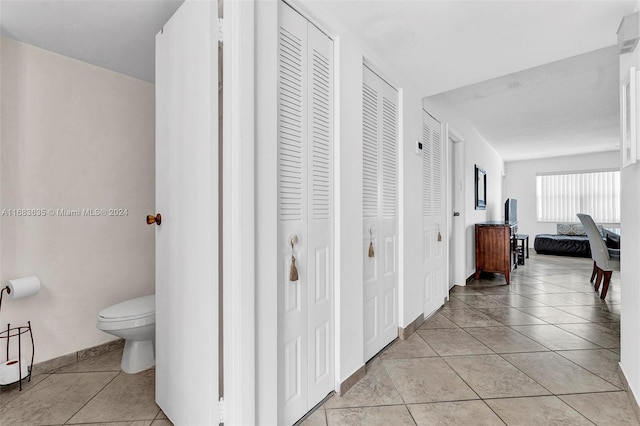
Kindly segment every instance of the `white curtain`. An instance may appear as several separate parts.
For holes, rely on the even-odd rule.
[[[620,171],[611,171],[550,175],[536,175],[537,199],[537,220],[545,222],[577,222],[576,213],[585,213],[591,215],[596,222],[605,223],[620,223]]]

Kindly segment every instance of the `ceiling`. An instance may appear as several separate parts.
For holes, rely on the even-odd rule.
[[[506,160],[540,156],[542,145],[546,156],[611,150],[617,138],[617,57],[609,47],[616,43],[616,31],[623,16],[633,12],[638,1],[513,0],[509,1],[361,0],[306,0],[307,8],[316,11],[362,39],[371,49],[371,54],[384,60],[401,80],[411,82],[423,96],[442,94],[466,115]],[[184,0],[0,0],[0,34],[150,82],[154,82],[154,36]]]
[[[569,58],[450,91],[443,94],[477,129],[507,161],[609,151],[619,149],[619,59],[617,45]]]
[[[619,149],[619,124],[617,30],[622,18],[633,12],[638,3],[632,1],[377,1],[320,2],[346,27],[366,41],[374,55],[395,67],[394,73],[413,83],[425,97],[438,94],[447,98],[478,130],[506,161],[608,151]]]
[[[150,82],[155,81],[155,36],[184,0],[0,0],[0,34],[51,51],[140,79]]]

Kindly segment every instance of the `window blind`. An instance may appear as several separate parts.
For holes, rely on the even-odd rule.
[[[577,222],[576,213],[585,213],[591,215],[596,222],[605,223],[620,223],[620,171],[604,171],[580,173],[541,175],[536,176],[537,220],[544,222]]]

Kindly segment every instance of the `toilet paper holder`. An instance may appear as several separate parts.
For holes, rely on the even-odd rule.
[[[0,291],[0,312],[1,310],[2,302],[2,298],[3,298],[5,291],[7,294],[11,294],[11,290],[9,286],[4,286]]]
[[[22,381],[26,380],[30,382],[32,373],[35,350],[33,335],[30,321],[27,321],[27,325],[12,327],[10,323],[7,323],[7,328],[0,332],[0,341],[6,340],[6,360],[0,366],[0,386],[8,385],[19,382],[19,390],[22,391]],[[22,350],[23,343],[22,335],[29,333],[31,344],[31,359],[29,365],[23,357]],[[10,359],[10,346],[12,338],[17,338],[18,351],[18,355],[17,359]],[[0,289],[0,310],[4,293],[11,294],[11,290],[8,285]]]

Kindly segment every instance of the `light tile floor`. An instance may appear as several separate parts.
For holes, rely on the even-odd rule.
[[[591,259],[537,255],[533,253],[526,263],[513,272],[511,285],[507,286],[502,275],[494,275],[451,290],[449,302],[405,341],[397,340],[367,365],[367,375],[342,397],[334,396],[303,421],[304,425],[553,425],[639,425],[617,372],[619,358],[620,302],[619,274],[615,274],[606,301],[601,301],[589,282],[592,265]]]
[[[334,396],[304,421],[305,425],[600,425],[639,425],[618,375],[620,315],[619,275],[615,274],[606,302],[599,299],[588,282],[592,266],[591,259],[534,255],[513,272],[511,286],[505,285],[501,274],[476,281],[465,287],[455,287],[451,292],[451,300],[405,341],[396,341],[368,364],[366,376],[342,397]],[[84,424],[122,426],[164,426],[171,425],[154,401],[154,369],[133,375],[124,374],[119,367],[121,350],[111,352],[60,368],[52,373],[34,376],[20,393],[16,386],[0,387],[0,426]]]
[[[23,383],[23,390],[19,392],[17,384],[0,387],[0,426],[57,425],[148,426],[172,426],[170,422],[154,401],[155,387],[155,368],[133,375],[124,374],[120,368],[122,348],[60,368],[49,374],[41,374],[33,377],[31,382]]]

